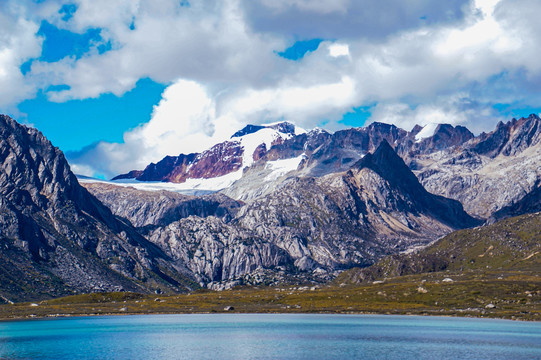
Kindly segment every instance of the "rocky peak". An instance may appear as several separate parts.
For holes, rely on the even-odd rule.
[[[413,129],[412,129],[410,133],[414,136],[418,134],[423,128],[423,126],[416,124]]]
[[[268,128],[274,129],[282,133],[287,134],[295,135],[296,133],[296,127],[294,124],[287,122],[281,122],[279,123],[266,126]]]
[[[428,153],[443,150],[455,146],[459,146],[475,137],[466,127],[458,125],[456,127],[449,124],[438,124],[435,129],[433,134],[431,136],[421,139],[413,144],[411,151],[422,153]],[[413,136],[418,135],[418,131],[412,134]],[[418,130],[415,127],[414,130]]]
[[[373,133],[380,133],[382,134],[386,133],[388,134],[395,133],[400,129],[393,124],[384,123],[380,122],[371,122],[366,128],[367,131]]]
[[[68,294],[72,291],[110,291],[122,289],[141,291],[159,287],[181,289],[180,280],[160,276],[163,270],[182,278],[170,265],[159,266],[165,261],[166,255],[136,232],[132,227],[116,218],[109,210],[85,189],[80,186],[61,151],[53,146],[39,131],[23,126],[6,116],[0,116],[0,228],[0,263],[17,280],[5,282],[5,274],[0,274],[0,292],[16,297],[23,295],[37,297]],[[36,294],[24,294],[17,285],[25,282],[29,283]]]
[[[210,149],[199,155],[197,157],[194,161],[194,165],[191,167],[186,175],[186,178],[209,178],[221,176],[240,169],[243,164],[243,158],[244,150],[238,141],[229,141],[217,144]],[[177,179],[169,178],[170,181]]]
[[[137,178],[137,180],[144,181],[162,181],[169,180],[173,176],[178,174],[171,174],[171,168],[177,168],[184,169],[190,166],[194,161],[200,154],[196,153],[191,153],[186,155],[185,154],[181,154],[177,156],[166,156],[160,161],[156,164],[152,163],[146,167],[144,171]]]
[[[290,134],[295,135],[296,131],[296,128],[294,124],[287,122],[282,122],[268,125],[253,125],[251,124],[247,125],[242,129],[238,131],[231,136],[231,139],[244,136],[250,134],[252,134],[260,130],[267,128],[276,130],[284,134]]]
[[[514,119],[510,122],[509,131],[510,133],[509,140],[502,149],[501,153],[507,156],[514,155],[529,147],[541,142],[541,120],[536,114],[532,114],[527,118],[522,118],[518,120]]]
[[[81,197],[76,178],[71,172],[61,151],[53,146],[38,130],[21,125],[6,115],[0,115],[0,162],[3,166],[0,170],[0,188],[3,194],[13,201],[27,204],[31,203],[39,209],[44,209],[52,205],[61,207],[71,197]]]
[[[436,218],[454,228],[467,227],[480,224],[480,221],[476,220],[463,211],[463,207],[460,202],[432,194],[425,190],[417,178],[411,171],[401,158],[386,141],[382,141],[377,150],[372,154],[368,154],[356,163],[350,171],[351,174],[362,171],[364,169],[368,169],[376,173],[403,196],[408,199],[411,212],[420,212],[425,211],[432,214]]]
[[[394,144],[399,142],[407,136],[407,132],[404,130],[399,128],[394,125],[383,123],[375,122],[364,128],[368,142],[366,149],[366,151],[374,152],[383,140],[389,143]]]
[[[143,175],[144,171],[142,170],[132,170],[127,173],[116,176],[111,179],[112,181],[116,180],[131,179],[138,178]]]
[[[473,149],[478,154],[491,157],[495,157],[500,154],[508,156],[520,152],[526,148],[541,142],[541,120],[537,115],[531,114],[528,118],[514,119],[506,123],[499,122],[493,132],[486,134],[481,134],[479,141]]]
[[[360,170],[364,168],[367,168],[372,170],[395,186],[410,191],[422,191],[424,189],[415,176],[401,158],[394,150],[386,140],[383,140],[374,153],[370,153],[365,156],[356,163],[354,164],[353,168]]]
[[[250,125],[247,125],[242,129],[234,133],[231,137],[232,138],[241,137],[245,135],[254,133],[260,130],[265,128],[265,126],[258,125],[254,125],[248,124]]]

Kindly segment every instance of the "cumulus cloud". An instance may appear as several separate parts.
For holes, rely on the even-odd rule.
[[[499,103],[538,104],[541,99],[541,66],[537,54],[541,41],[536,15],[541,11],[539,0],[518,0],[388,1],[385,9],[373,1],[329,0],[304,1],[232,0],[193,0],[188,3],[175,0],[73,0],[77,10],[68,19],[59,10],[68,1],[52,0],[39,3],[31,1],[0,3],[0,81],[5,84],[0,91],[0,101],[12,104],[42,88],[54,102],[95,97],[105,93],[121,95],[132,88],[139,79],[147,77],[169,85],[146,124],[125,133],[123,143],[97,143],[69,156],[74,167],[85,173],[97,172],[109,176],[157,161],[166,155],[199,151],[227,138],[235,131],[248,123],[288,120],[309,128],[325,123],[327,127],[337,129],[343,114],[359,106],[373,105],[371,121],[391,122],[408,129],[417,123],[443,122],[466,125],[475,132],[491,129],[500,116],[492,105]],[[34,61],[30,72],[24,75],[18,70],[27,59],[40,56],[41,42],[36,33],[41,19],[78,34],[98,28],[104,43],[110,44],[110,49],[102,54],[93,47],[81,57],[68,57],[53,63]],[[276,55],[297,39],[324,39],[315,50],[294,62]],[[68,85],[50,90],[50,85]]]
[[[534,45],[537,38],[533,21],[517,27],[510,25],[523,14],[504,10],[508,3],[494,0],[478,0],[469,4],[459,25],[454,21],[421,26],[394,33],[384,38],[360,36],[321,42],[317,49],[298,61],[281,59],[273,53],[280,42],[273,37],[277,34],[263,35],[248,26],[240,8],[240,2],[233,2],[224,8],[217,5],[218,13],[232,17],[235,38],[247,39],[241,48],[229,40],[222,50],[224,62],[221,75],[215,73],[217,66],[213,59],[205,66],[206,72],[198,66],[190,68],[190,60],[180,66],[179,70],[157,69],[153,76],[164,80],[176,75],[182,79],[175,82],[166,90],[149,123],[125,134],[123,144],[100,143],[70,158],[73,163],[85,165],[95,162],[94,168],[111,175],[143,166],[166,155],[199,151],[227,138],[245,124],[284,120],[292,121],[303,127],[310,128],[325,122],[329,128],[337,128],[342,115],[357,106],[375,103],[370,120],[386,122],[408,129],[415,125],[441,122],[465,125],[475,132],[490,131],[498,120],[503,120],[493,106],[497,102],[523,97],[534,98],[540,93],[533,85],[530,92],[509,88],[510,84],[536,83],[541,76],[539,62],[529,61],[533,51],[525,47]],[[287,6],[313,14],[324,10],[303,8],[304,1],[294,3],[258,4],[281,14]],[[116,65],[127,54],[136,54],[127,50],[120,50],[98,58]],[[226,25],[218,20],[211,20],[205,28],[216,30]],[[89,58],[73,66],[74,74],[78,74],[78,67],[98,60]],[[80,82],[81,91],[88,91],[89,78]],[[123,72],[114,67],[121,74],[111,77],[121,82]],[[78,85],[67,92],[72,96],[77,93]],[[326,10],[333,14],[341,11],[330,7]],[[164,61],[169,61],[170,53],[163,53]],[[184,73],[185,69],[191,69],[191,77]],[[536,6],[533,2],[524,1],[525,5]],[[128,41],[126,47],[131,48],[135,44]],[[97,83],[106,83],[96,75]],[[205,49],[206,54],[213,54],[212,49]],[[236,52],[234,61],[227,58]],[[261,50],[266,55],[253,55]],[[348,1],[339,4],[351,7]],[[265,44],[266,37],[274,41]],[[149,69],[148,63],[139,69]],[[95,69],[108,68],[101,64]],[[264,74],[266,70],[272,72],[271,76]],[[325,1],[314,3],[324,6]],[[136,26],[145,27],[143,21]]]
[[[149,77],[159,82],[168,83],[178,78],[217,83],[247,82],[255,84],[266,79],[271,78],[278,59],[273,50],[284,46],[283,40],[263,34],[254,33],[245,23],[242,9],[236,0],[195,2],[191,7],[182,7],[178,1],[163,0],[155,1],[124,1],[118,2],[80,0],[75,14],[65,25],[69,30],[82,31],[92,26],[101,27],[104,38],[112,42],[112,50],[102,54],[93,53],[77,61],[66,59],[55,64],[43,63],[33,65],[32,72],[50,79],[50,83],[65,84],[71,88],[50,94],[53,101],[94,97],[107,92],[120,95],[131,89],[140,78]],[[120,8],[119,12],[114,11],[111,6]],[[103,2],[104,9],[98,5]]]
[[[41,52],[41,46],[42,40],[35,35],[39,26],[28,17],[26,12],[26,8],[14,2],[1,2],[0,8],[0,107],[6,107],[13,106],[16,102],[34,94],[37,85],[31,83],[25,82],[25,78],[20,69],[23,64],[31,58],[38,56]]]
[[[120,173],[135,169],[142,169],[151,162],[156,162],[166,155],[177,155],[181,153],[201,152],[215,143],[223,141],[230,137],[236,130],[239,124],[223,116],[217,119],[215,102],[209,95],[206,89],[196,82],[184,80],[179,80],[165,90],[159,104],[155,106],[149,122],[125,133],[123,143],[115,143],[101,142],[87,147],[77,152],[68,152],[67,156],[74,170],[81,174],[90,176],[97,174],[107,177],[111,177]]]

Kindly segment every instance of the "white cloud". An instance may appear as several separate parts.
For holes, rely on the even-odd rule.
[[[239,124],[224,116],[216,118],[215,103],[204,87],[192,81],[179,80],[167,88],[162,95],[162,101],[155,107],[149,122],[125,133],[123,143],[112,143],[102,142],[83,149],[79,152],[73,152],[66,154],[75,168],[80,174],[92,176],[97,173],[109,177],[135,169],[142,169],[151,162],[157,162],[167,155],[177,155],[181,153],[200,152],[219,142],[226,140],[238,129]]]
[[[286,0],[192,0],[187,8],[175,0],[73,0],[78,9],[67,23],[57,11],[68,1],[56,0],[42,3],[8,1],[9,6],[0,5],[0,75],[0,102],[15,104],[19,99],[32,96],[37,88],[46,89],[51,85],[68,85],[70,89],[48,92],[50,99],[58,102],[99,96],[104,93],[123,94],[144,76],[169,85],[147,124],[126,133],[122,144],[99,143],[70,158],[83,170],[93,169],[109,174],[139,168],[166,155],[202,150],[215,142],[226,138],[245,124],[289,119],[307,129],[325,122],[329,128],[337,128],[342,115],[355,107],[375,103],[372,119],[411,128],[415,123],[439,121],[466,125],[475,131],[489,129],[500,118],[491,105],[500,102],[532,104],[541,101],[541,63],[538,59],[541,37],[537,26],[541,3],[535,0],[460,0],[448,2],[389,0],[392,5],[385,8],[371,1]],[[100,28],[102,37],[112,44],[112,50],[99,55],[95,48],[79,59],[68,57],[54,63],[34,62],[31,73],[24,76],[17,70],[26,59],[39,56],[42,41],[34,35],[42,19],[74,32],[83,33],[90,28]],[[308,39],[317,37],[327,39],[297,62],[276,56],[293,39]]]
[[[244,82],[255,83],[271,77],[278,60],[273,50],[281,47],[285,44],[284,40],[253,32],[246,26],[242,9],[236,0],[196,2],[190,7],[182,7],[178,1],[163,0],[157,1],[141,1],[136,2],[124,1],[119,3],[108,1],[79,1],[80,8],[65,26],[74,31],[83,31],[93,25],[102,27],[102,35],[112,42],[113,49],[103,54],[92,53],[76,61],[66,59],[55,64],[43,63],[34,65],[33,73],[49,79],[52,84],[67,84],[71,88],[51,95],[51,99],[55,101],[95,97],[110,91],[118,96],[131,89],[140,78],[149,77],[160,82],[169,83],[178,78],[196,80],[200,82],[233,83]],[[112,11],[111,5],[118,6],[119,11]],[[132,20],[135,28],[130,30]],[[109,5],[99,6],[102,2]]]
[[[179,80],[165,90],[159,104],[155,106],[150,122],[124,134],[124,143],[129,144],[138,144],[146,153],[140,161],[141,165],[146,165],[149,161],[153,161],[169,154],[196,152],[204,150],[215,141],[223,140],[230,133],[224,134],[224,130],[216,120],[215,104],[201,85],[191,81]],[[228,122],[223,123],[229,126]]]
[[[38,56],[41,52],[41,46],[42,40],[35,35],[38,29],[38,25],[27,17],[25,13],[25,8],[16,3],[10,2],[5,3],[0,3],[0,107],[10,107],[27,97],[32,96],[36,88],[36,85],[25,81],[25,78],[20,69],[23,64],[32,57]]]
[[[259,90],[252,89],[244,91],[232,98],[228,99],[226,103],[222,105],[222,111],[244,123],[248,121],[259,123],[280,119],[292,121],[302,126],[307,125],[313,126],[314,119],[320,119],[336,111],[341,115],[344,108],[350,107],[354,103],[355,85],[351,78],[345,76],[332,83],[314,85],[298,84],[284,84],[276,88]]]
[[[166,155],[199,151],[227,138],[245,124],[284,120],[292,121],[305,128],[311,128],[326,120],[329,128],[336,128],[342,115],[356,106],[376,102],[370,120],[392,123],[409,130],[415,125],[439,122],[465,125],[475,132],[491,130],[500,117],[491,105],[509,94],[494,92],[489,100],[485,91],[476,90],[476,86],[483,89],[494,75],[526,67],[529,75],[538,71],[538,65],[525,60],[517,62],[515,54],[524,50],[521,40],[531,28],[524,25],[519,32],[505,30],[506,23],[497,16],[502,3],[485,1],[472,4],[472,11],[460,27],[450,24],[422,27],[390,36],[384,42],[355,39],[322,42],[318,48],[295,63],[267,54],[254,59],[252,52],[270,52],[277,43],[262,45],[263,34],[255,34],[247,28],[241,13],[233,14],[238,3],[231,3],[227,9],[216,7],[234,21],[234,30],[228,30],[235,40],[218,38],[218,43],[225,40],[223,74],[216,75],[217,64],[212,60],[203,72],[201,64],[192,69],[191,75],[174,83],[166,90],[149,123],[125,134],[124,144],[101,144],[86,152],[94,154],[93,159],[101,159],[97,165],[110,164],[107,170],[110,175],[136,168],[142,168],[151,161],[156,162]],[[141,65],[140,70],[151,69],[158,78],[167,79],[176,74],[184,74],[184,70],[172,71],[167,65],[171,59],[169,50],[160,53],[162,45],[152,46],[151,41],[135,33],[136,40],[127,42],[126,49],[148,47],[165,60],[157,68]],[[80,64],[90,65],[97,60],[104,61],[121,74],[117,63],[126,56],[134,57],[137,52],[122,50],[97,58],[88,58]],[[76,76],[82,82],[70,94],[88,90],[92,80]],[[201,28],[222,29],[222,21],[213,19]],[[72,157],[76,163],[87,164],[89,156]],[[102,69],[108,66],[95,64],[85,71],[92,77],[92,68]],[[119,82],[119,92],[124,86],[121,75],[111,77]],[[196,26],[194,32],[204,38],[209,35]],[[185,26],[166,16],[162,22]],[[235,42],[239,37],[247,41],[239,48]],[[133,67],[128,58],[127,69],[126,74],[132,73]],[[156,22],[150,18],[137,24],[145,30],[145,21]],[[191,66],[188,59],[180,68],[185,69]],[[267,64],[272,75],[266,75]],[[90,86],[90,91],[103,92]],[[157,23],[149,28],[160,29]],[[174,59],[183,58],[180,52]],[[211,48],[206,54],[215,54]],[[76,69],[73,76],[81,71]]]
[[[349,45],[345,44],[335,43],[336,44],[331,44],[329,47],[329,55],[333,57],[348,56],[349,56]]]

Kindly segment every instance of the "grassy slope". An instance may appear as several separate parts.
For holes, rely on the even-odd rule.
[[[417,253],[405,255],[388,256],[373,266],[363,269],[353,269],[344,273],[339,277],[338,281],[349,283],[359,283],[406,275],[443,271],[458,273],[474,272],[480,275],[488,276],[508,271],[519,272],[525,274],[541,274],[541,213],[534,213],[506,219],[492,225],[453,232]]]
[[[80,295],[45,301],[33,306],[29,303],[0,306],[0,318],[17,318],[53,316],[119,314],[223,312],[226,306],[233,306],[235,312],[313,312],[418,314],[493,317],[533,320],[541,320],[541,212],[508,219],[487,227],[459,231],[449,235],[416,254],[389,257],[369,268],[346,271],[331,284],[320,287],[243,288],[220,292],[198,291],[190,294],[165,297],[128,293],[94,294]]]

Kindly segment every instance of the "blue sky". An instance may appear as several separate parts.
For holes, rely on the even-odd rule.
[[[161,94],[166,86],[148,79],[140,79],[134,88],[119,97],[112,94],[104,94],[96,98],[77,100],[70,100],[61,103],[48,101],[46,92],[39,92],[35,98],[25,100],[18,105],[18,110],[26,114],[29,122],[45,134],[53,143],[64,151],[78,150],[82,147],[99,141],[118,142],[123,142],[123,134],[127,131],[147,122],[150,118],[153,106],[157,104],[161,98]]]
[[[385,8],[371,1],[331,0],[312,1],[228,0],[219,1],[135,0],[17,0],[0,1],[0,111],[39,129],[66,153],[74,171],[88,175],[99,174],[107,177],[157,161],[165,155],[199,151],[227,138],[243,125],[286,120],[308,129],[319,126],[334,130],[381,120],[410,130],[416,124],[443,122],[468,126],[473,132],[490,131],[497,122],[541,112],[541,66],[537,60],[541,40],[535,14],[541,13],[541,3],[531,0],[452,0],[447,2],[390,0]]]

